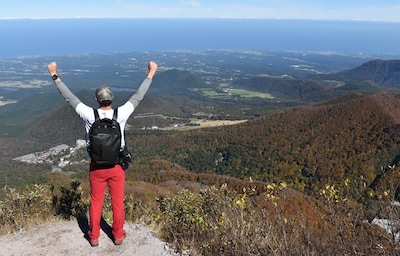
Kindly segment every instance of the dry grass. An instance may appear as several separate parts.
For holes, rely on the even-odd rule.
[[[255,195],[252,189],[244,189],[243,193],[228,190],[226,186],[219,188],[212,187],[195,194],[184,189],[177,197],[165,199],[160,205],[161,213],[158,219],[158,223],[161,237],[174,245],[178,250],[183,251],[189,249],[193,255],[397,255],[400,247],[381,230],[364,222],[354,207],[346,202],[337,202],[327,198],[322,203],[311,199],[311,203],[299,197],[297,193],[288,193],[281,186],[271,185],[263,193]]]
[[[249,121],[247,120],[195,120],[197,121],[193,121],[190,123],[195,125],[191,125],[179,127],[170,127],[162,128],[159,130],[173,130],[182,131],[194,129],[206,128],[222,126],[233,125],[243,123]]]

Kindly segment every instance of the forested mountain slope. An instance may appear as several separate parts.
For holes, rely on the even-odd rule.
[[[400,89],[400,60],[385,60],[377,59],[375,60],[369,61],[351,69],[344,70],[336,73],[326,74],[309,75],[308,78],[315,80],[334,80],[343,81],[347,83],[361,82],[365,82],[377,85],[383,88],[392,88]]]
[[[393,164],[400,155],[399,99],[386,93],[380,93],[370,96],[363,96],[342,102],[338,101],[317,106],[300,107],[236,126],[180,132],[154,132],[128,135],[129,144],[134,146],[133,150],[136,155],[144,158],[158,156],[180,164],[193,172],[217,173],[242,178],[251,177],[255,180],[274,182],[286,182],[293,188],[313,194],[329,183],[342,187],[346,180],[352,183],[348,190],[349,196],[359,198],[365,196],[359,192],[369,186],[382,174],[387,166]]]
[[[400,88],[400,60],[381,60],[377,60],[369,61],[353,69],[348,70],[344,71],[338,73],[339,76],[343,77],[348,80],[362,80],[371,81],[384,87],[395,88]]]

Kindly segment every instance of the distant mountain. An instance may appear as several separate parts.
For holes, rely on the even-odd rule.
[[[395,88],[400,88],[400,60],[374,60],[365,63],[360,66],[353,69],[348,70],[340,72],[337,75],[347,80],[366,81],[370,81],[384,87]]]
[[[400,88],[400,60],[382,60],[378,59],[376,60],[369,61],[355,68],[347,70],[332,74],[326,74],[312,75],[307,77],[310,78],[320,80],[337,80],[346,82],[346,84],[351,84],[355,82],[361,82],[368,83],[372,86],[379,86],[387,88]]]
[[[365,63],[355,68],[331,74],[320,74],[307,76],[303,79],[297,78],[293,78],[289,76],[274,77],[270,76],[256,76],[249,78],[234,80],[233,85],[237,87],[268,93],[280,100],[299,102],[306,103],[319,102],[341,97],[350,92],[375,93],[385,88],[396,88],[400,89],[400,60],[373,60]]]
[[[171,69],[160,73],[155,76],[152,84],[150,90],[150,92],[165,94],[174,95],[188,95],[189,91],[187,90],[190,88],[202,88],[207,87],[206,83],[188,71],[175,69]]]

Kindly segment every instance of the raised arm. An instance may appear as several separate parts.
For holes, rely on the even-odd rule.
[[[77,105],[81,102],[69,89],[60,78],[58,75],[58,67],[56,62],[51,62],[48,66],[48,71],[54,81],[57,88],[66,101],[67,101],[75,110]]]
[[[158,67],[156,63],[154,62],[149,62],[148,67],[148,73],[146,77],[141,84],[135,93],[130,97],[128,101],[132,103],[135,109],[137,107],[139,103],[147,92],[151,84],[153,76],[154,76]]]

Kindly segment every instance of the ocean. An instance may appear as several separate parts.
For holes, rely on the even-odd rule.
[[[40,20],[22,19],[20,20],[0,20],[0,58],[13,58],[21,56],[38,55],[42,56],[74,54],[150,51],[191,50],[220,49],[245,50],[291,51],[355,53],[389,54],[400,55],[400,23],[355,21],[292,20],[233,19],[44,19]]]

